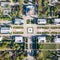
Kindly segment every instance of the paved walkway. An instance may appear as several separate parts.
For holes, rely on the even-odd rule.
[[[25,60],[37,60],[31,56],[29,56],[24,59]]]
[[[34,33],[35,36],[36,32],[35,29],[36,31],[36,25],[28,24],[26,24],[26,20],[29,19],[34,19],[29,16],[23,16],[24,22],[24,26],[23,24],[24,28],[24,35],[28,37],[28,43],[27,41],[28,46],[27,53],[27,58],[23,59],[26,60],[36,60],[33,58],[34,57],[30,55],[31,51],[30,44],[31,46],[32,40],[31,42],[31,37]],[[33,27],[34,31],[32,34],[28,34],[27,31],[28,26],[29,27]]]

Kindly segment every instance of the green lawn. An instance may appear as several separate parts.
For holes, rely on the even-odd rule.
[[[57,32],[51,32],[51,34],[57,34]]]
[[[37,32],[37,34],[49,34],[49,32]]]
[[[41,27],[44,29],[49,29],[49,27]]]
[[[24,28],[19,26],[15,26],[13,28],[18,29],[22,29]]]
[[[60,34],[60,32],[57,32],[57,34]]]
[[[0,20],[12,20],[9,18],[0,18]]]
[[[13,34],[23,34],[23,32],[13,32]]]
[[[57,29],[60,29],[60,27],[57,27]]]
[[[37,34],[43,34],[41,32],[37,32]]]
[[[58,44],[56,45],[57,49],[60,49],[60,44]]]
[[[42,34],[49,34],[49,32],[42,32]]]
[[[56,49],[56,44],[40,44],[39,47],[39,49]]]
[[[51,27],[51,29],[57,29],[57,27]]]
[[[41,29],[43,27],[37,27],[37,29]]]
[[[37,27],[37,29],[42,29],[40,28],[45,29],[49,29],[49,27]]]

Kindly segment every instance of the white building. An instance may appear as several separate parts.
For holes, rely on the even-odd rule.
[[[18,43],[23,43],[23,37],[21,36],[15,36],[15,42]]]
[[[56,24],[60,24],[60,19],[54,19],[54,23]]]
[[[60,43],[60,36],[58,36],[60,35],[56,36],[54,40],[56,44],[57,43]]]
[[[59,2],[59,0],[54,0],[55,2]]]
[[[25,8],[34,9],[34,6],[33,5],[29,5]]]
[[[30,5],[26,6],[26,14],[29,15],[34,15],[35,11],[35,7],[33,5]]]
[[[53,3],[54,2],[55,3],[59,1],[57,0],[51,0],[49,1]]]
[[[7,1],[5,0],[0,0],[1,1]]]
[[[37,22],[39,24],[46,24],[47,23],[46,19],[38,19]]]
[[[14,22],[14,24],[20,25],[18,24],[23,24],[23,20],[21,19],[16,18]]]
[[[1,27],[0,32],[0,33],[5,34],[9,34],[10,32],[10,27]]]
[[[28,0],[31,1],[32,3],[32,0]]]
[[[4,7],[8,6],[9,4],[9,2],[1,2],[1,6]]]
[[[54,1],[58,2],[58,0],[56,0]]]
[[[2,9],[3,15],[9,15],[7,14],[11,13],[11,9],[4,8]]]
[[[38,43],[42,43],[40,42],[45,43],[46,43],[46,37],[44,36],[39,36],[38,39]]]

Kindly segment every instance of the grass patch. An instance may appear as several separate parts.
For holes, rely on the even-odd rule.
[[[49,29],[49,27],[41,27],[44,29]]]
[[[37,34],[41,34],[41,32],[37,32]]]
[[[57,32],[57,34],[60,34],[60,32]]]
[[[42,32],[42,34],[49,34],[49,32]]]
[[[1,18],[0,16],[0,20],[6,20],[10,21],[12,19],[8,18]]]
[[[51,27],[51,29],[57,29],[57,27]]]
[[[40,49],[56,49],[56,44],[40,44]]]
[[[57,27],[57,29],[60,29],[60,27]]]
[[[60,44],[58,44],[56,45],[57,49],[60,49]]]
[[[19,27],[17,26],[12,28],[19,29],[23,29],[23,27]]]
[[[13,32],[13,34],[23,34],[23,32]]]
[[[37,27],[37,29],[41,29],[43,27]]]
[[[57,34],[57,32],[51,32],[51,34]]]

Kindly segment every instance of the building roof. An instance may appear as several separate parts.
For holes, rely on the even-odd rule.
[[[3,7],[7,7],[5,6],[9,5],[9,2],[1,2],[1,6]]]
[[[54,40],[55,40],[55,43],[60,43],[60,35],[57,35]]]
[[[14,24],[22,24],[23,22],[23,20],[21,19],[16,18]]]
[[[27,8],[33,9],[35,7],[32,5],[28,5]]]
[[[11,9],[9,9],[3,8],[2,11],[3,11],[3,15],[9,15],[7,14],[11,12]]]
[[[23,43],[23,37],[21,36],[15,36],[15,42],[18,43]]]
[[[58,2],[58,0],[56,0],[54,1]]]
[[[31,1],[32,3],[32,0],[28,0]]]
[[[46,42],[46,37],[44,36],[39,36],[38,38],[38,42],[42,42],[42,41]]]
[[[1,27],[0,32],[3,33],[10,33],[10,27]]]
[[[38,19],[37,22],[39,24],[46,24],[46,22],[47,24],[46,19]]]
[[[54,21],[56,24],[60,23],[60,19],[58,18],[59,19],[54,19]]]
[[[52,2],[56,3],[57,2],[60,0],[52,0]]]
[[[1,1],[7,1],[5,0],[0,0]]]

